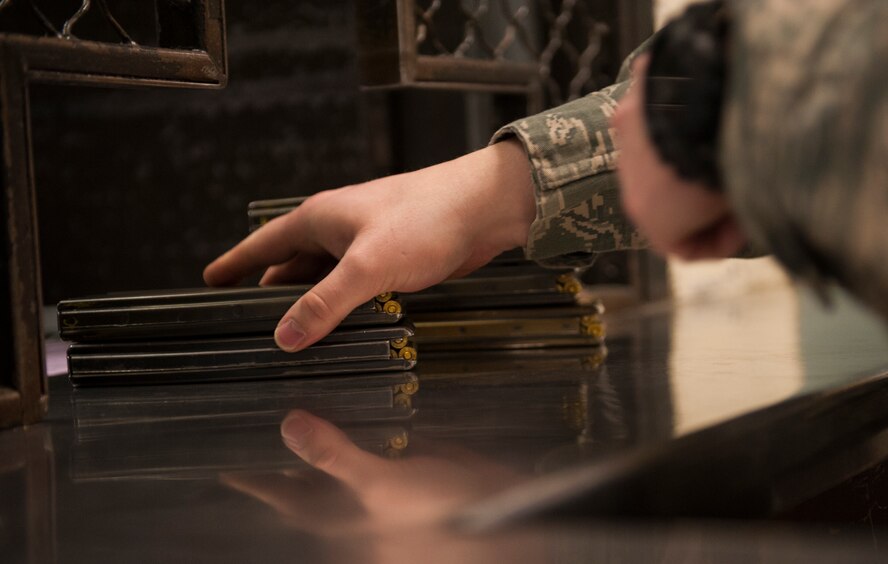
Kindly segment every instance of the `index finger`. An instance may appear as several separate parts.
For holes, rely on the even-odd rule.
[[[292,258],[300,251],[319,252],[321,247],[311,244],[309,238],[300,236],[300,232],[305,231],[302,215],[297,208],[288,214],[274,219],[249,235],[234,247],[216,259],[206,267],[203,273],[204,281],[210,286],[222,286],[235,284],[247,276],[273,265],[280,264]]]

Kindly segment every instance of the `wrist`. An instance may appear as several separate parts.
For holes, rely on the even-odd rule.
[[[511,233],[513,240],[511,248],[526,246],[531,226],[536,217],[537,205],[531,165],[526,150],[521,142],[514,138],[508,138],[490,147],[499,153],[498,158],[502,173],[503,181],[499,184],[502,200],[508,202],[512,209],[510,216],[512,223]]]
[[[496,253],[517,247],[526,246],[531,225],[536,217],[536,200],[529,159],[523,146],[517,139],[510,138],[491,145],[464,157],[470,161],[466,171],[473,176],[472,189],[477,199],[470,197],[466,200],[473,203],[472,215],[476,218],[475,225],[479,239],[495,247]]]

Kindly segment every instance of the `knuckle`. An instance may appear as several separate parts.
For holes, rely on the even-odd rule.
[[[318,192],[306,198],[305,200],[296,210],[302,209],[305,210],[314,210],[319,207],[324,207],[330,205],[335,205],[337,199],[337,195],[341,193],[341,189],[332,189]]]
[[[324,296],[316,290],[311,290],[301,298],[300,303],[302,307],[302,311],[309,317],[316,321],[323,322],[327,322],[336,315],[332,300]]]
[[[307,457],[307,461],[313,466],[324,471],[331,471],[337,464],[339,457],[337,449],[324,447],[319,449],[311,454],[311,456]]]
[[[374,282],[378,275],[380,267],[380,261],[374,260],[364,254],[357,254],[350,258],[348,264],[348,275],[354,278],[365,283],[370,283]]]
[[[329,199],[333,192],[324,190],[326,191],[318,192],[310,196],[303,202],[302,206],[315,206],[321,204],[325,202]]]

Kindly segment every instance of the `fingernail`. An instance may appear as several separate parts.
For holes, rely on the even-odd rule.
[[[307,421],[300,415],[291,415],[284,420],[281,427],[281,433],[284,440],[291,448],[300,449],[304,447],[306,439],[311,432],[311,427]]]
[[[280,322],[275,331],[274,338],[279,347],[285,350],[291,351],[296,349],[305,338],[305,333],[299,327],[293,319],[287,318]]]

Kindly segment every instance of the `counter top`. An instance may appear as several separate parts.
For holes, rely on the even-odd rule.
[[[64,377],[52,377],[50,415],[43,425],[0,432],[0,547],[16,561],[292,561],[297,554],[306,561],[405,560],[436,554],[432,561],[490,561],[490,555],[509,555],[512,561],[587,561],[598,555],[617,555],[629,561],[669,561],[667,546],[682,560],[695,555],[774,555],[770,561],[823,561],[832,554],[868,556],[867,546],[836,544],[793,528],[772,530],[760,520],[779,515],[888,457],[888,349],[883,325],[852,321],[778,291],[723,304],[629,312],[611,320],[607,348],[535,350],[424,355],[414,373],[317,379],[188,385],[72,389]],[[312,428],[308,436],[298,436],[299,423]],[[743,525],[725,524],[725,519],[744,519]]]

